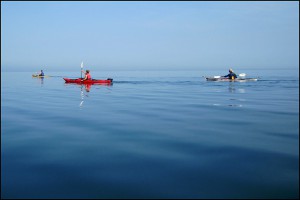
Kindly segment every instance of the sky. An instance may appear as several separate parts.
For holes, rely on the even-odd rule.
[[[83,61],[84,67],[94,71],[99,70],[191,70],[232,68],[247,69],[279,69],[284,68],[299,69],[299,1],[273,1],[259,2],[244,1],[240,2],[234,1],[130,1],[126,2],[122,1],[69,1],[63,2],[31,1],[17,2],[1,1],[1,71],[28,71],[44,69],[46,71],[77,71]]]

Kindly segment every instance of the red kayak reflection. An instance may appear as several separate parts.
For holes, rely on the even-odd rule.
[[[88,92],[90,92],[91,86],[91,84],[84,84],[85,86],[85,90]]]
[[[83,105],[85,97],[89,97],[88,93],[91,91],[92,85],[96,87],[96,88],[100,86],[100,87],[103,86],[112,86],[112,81],[107,82],[109,83],[90,83],[74,82],[66,82],[65,85],[78,85],[81,89],[81,94],[80,92],[81,100],[81,101],[79,105],[80,108],[83,108]],[[86,95],[85,93],[86,91]]]
[[[96,85],[94,86],[98,85],[97,86],[101,85],[106,86],[112,86],[112,83],[104,83],[90,84],[75,83],[64,83],[69,85],[71,85],[71,84],[84,86],[84,87],[86,91],[86,92],[90,92],[90,91],[92,87],[92,85]]]

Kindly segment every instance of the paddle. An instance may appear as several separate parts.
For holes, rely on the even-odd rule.
[[[245,73],[241,73],[240,75],[239,73],[239,78],[244,79],[245,79],[246,74]]]
[[[84,96],[82,88],[83,88],[83,85],[81,85],[81,100],[82,100],[79,106],[82,107],[83,101],[84,103],[83,98]],[[81,81],[83,81],[82,75],[83,67],[83,62],[82,60],[81,67]]]
[[[83,65],[83,61],[81,64],[81,78],[82,80],[82,75]]]

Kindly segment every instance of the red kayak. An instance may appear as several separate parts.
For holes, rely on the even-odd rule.
[[[84,80],[80,78],[76,79],[63,78],[65,81],[65,83],[70,83],[85,84],[112,84],[113,80],[114,79],[109,78],[105,80],[92,79],[90,80]]]

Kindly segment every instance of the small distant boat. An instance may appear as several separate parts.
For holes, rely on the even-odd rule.
[[[241,78],[231,79],[224,77],[219,76],[215,76],[213,77],[206,77],[206,80],[209,81],[218,81],[233,82],[243,82],[252,81],[256,81],[259,79],[257,78]]]
[[[94,79],[88,80],[84,80],[80,78],[75,79],[63,78],[65,81],[65,83],[70,83],[85,84],[111,84],[113,83],[113,79],[111,78],[105,79],[107,80]]]
[[[37,78],[46,78],[51,76],[46,76],[34,75],[33,73],[32,77]]]

